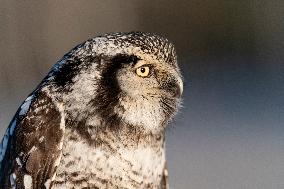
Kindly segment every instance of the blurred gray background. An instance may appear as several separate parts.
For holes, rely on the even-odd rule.
[[[127,0],[120,1],[112,0],[96,0],[26,1],[0,0],[0,132],[2,136],[10,120],[20,104],[42,79],[54,63],[73,47],[87,39],[106,32],[138,30],[157,33],[170,39],[176,46],[185,81],[184,102],[180,113],[169,128],[167,140],[167,155],[169,166],[171,188],[176,189],[186,188],[193,189],[284,189],[284,39],[284,0],[278,0],[166,0],[147,1]]]

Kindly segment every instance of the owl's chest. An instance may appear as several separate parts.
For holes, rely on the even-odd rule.
[[[150,147],[144,146],[131,147],[127,148],[120,145],[111,140],[103,141],[101,145],[97,146],[90,145],[89,143],[84,140],[66,140],[63,147],[63,153],[57,172],[53,188],[81,188],[85,187],[94,188],[126,188],[130,189],[139,188],[159,188],[162,177],[163,170],[165,162],[165,156],[164,149],[154,149]]]

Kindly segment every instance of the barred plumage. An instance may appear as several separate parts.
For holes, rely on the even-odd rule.
[[[153,34],[138,32],[108,34],[91,39],[74,48],[57,63],[41,83],[20,107],[7,130],[0,147],[0,188],[54,188],[125,188],[129,189],[140,188],[163,189],[167,187],[167,176],[165,152],[165,127],[174,115],[179,105],[182,91],[182,81],[173,45],[166,39]],[[140,76],[136,69],[141,69]]]

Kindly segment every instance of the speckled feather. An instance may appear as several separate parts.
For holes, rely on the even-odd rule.
[[[90,39],[74,48],[55,64],[49,73],[35,90],[23,103],[17,112],[7,130],[0,147],[0,188],[50,188],[54,189],[61,188],[122,188],[133,189],[140,188],[163,189],[168,188],[165,152],[165,129],[167,124],[175,114],[180,102],[180,96],[182,92],[182,81],[173,45],[166,39],[153,34],[138,32],[108,34]],[[134,70],[144,65],[151,66],[151,72],[147,78],[138,77]]]

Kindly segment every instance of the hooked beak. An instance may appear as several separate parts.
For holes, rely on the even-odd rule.
[[[180,98],[183,92],[183,82],[180,76],[177,76],[176,79],[177,86],[176,93],[175,97],[176,97]]]
[[[163,80],[162,79],[162,83],[161,87],[165,90],[169,92],[168,93],[172,96],[176,98],[180,98],[183,92],[183,82],[180,76],[180,74],[176,73],[169,73],[171,74],[167,74],[166,78]]]

